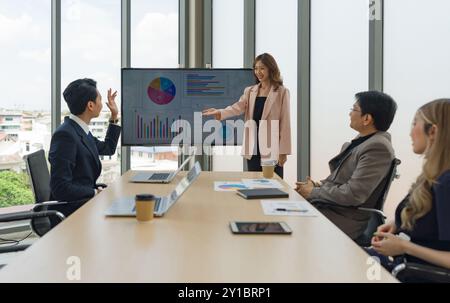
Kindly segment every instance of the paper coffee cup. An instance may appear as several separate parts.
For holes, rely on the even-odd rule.
[[[275,166],[277,162],[274,160],[262,160],[261,163],[263,175],[264,178],[268,178],[269,179],[273,178]]]
[[[155,203],[155,196],[151,194],[139,194],[135,196],[136,210],[136,219],[143,222],[152,220],[153,216],[154,209]]]

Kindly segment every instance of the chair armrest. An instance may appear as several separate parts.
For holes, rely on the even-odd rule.
[[[378,215],[384,219],[385,221],[387,217],[386,215],[385,215],[383,211],[376,209],[360,207],[356,208],[361,211],[373,213]]]
[[[16,252],[26,250],[29,246],[30,248],[31,244],[18,244],[20,245],[16,245],[0,246],[0,254],[5,253]],[[1,268],[1,264],[0,266]]]
[[[36,212],[37,212],[40,207],[47,206],[62,205],[67,204],[67,202],[51,201],[48,201],[44,202],[40,202],[35,204],[32,210]]]
[[[393,276],[403,282],[425,282],[450,283],[450,270],[448,269],[426,264],[412,263],[405,262],[396,266],[392,271]]]
[[[58,217],[61,221],[65,219],[65,216],[61,213],[57,211],[51,210],[49,211],[43,211],[39,212],[29,211],[19,212],[8,214],[4,214],[0,215],[0,222],[10,222],[38,218],[54,216]]]
[[[47,206],[45,207],[52,206],[58,206],[70,204],[75,203],[84,203],[90,199],[88,198],[83,199],[74,201],[67,202],[65,201],[49,201],[37,203],[34,206],[32,210],[36,212],[38,212],[40,207],[42,207]],[[46,208],[45,210],[47,210]]]
[[[314,199],[310,201],[311,204],[315,206],[319,206],[334,207],[350,209],[358,209],[358,207],[354,206],[346,206],[338,204],[332,201],[321,199]]]
[[[377,209],[360,207],[354,206],[347,206],[341,205],[331,201],[320,199],[315,199],[309,202],[315,206],[319,206],[334,207],[341,208],[352,209],[360,211],[373,213],[378,215],[384,219],[388,218],[387,217],[382,211]]]

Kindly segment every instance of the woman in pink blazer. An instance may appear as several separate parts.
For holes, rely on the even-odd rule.
[[[291,153],[290,108],[290,97],[289,90],[283,86],[283,82],[281,78],[278,66],[274,58],[269,54],[265,53],[256,57],[253,66],[254,71],[257,84],[246,88],[240,100],[224,109],[209,108],[203,111],[203,116],[213,116],[218,120],[222,120],[245,113],[245,129],[243,139],[242,155],[247,159],[248,171],[262,171],[261,160],[271,159],[278,162],[275,171],[280,177],[283,177],[283,167],[287,159],[287,155]]]

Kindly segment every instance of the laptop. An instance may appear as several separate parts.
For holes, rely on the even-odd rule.
[[[131,178],[130,182],[137,183],[170,183],[175,177],[183,168],[183,167],[187,165],[194,155],[194,153],[191,153],[180,166],[176,171],[172,172],[142,172],[138,173],[134,176]]]
[[[157,197],[155,202],[154,215],[156,217],[160,217],[164,215],[169,209],[172,206],[176,203],[181,196],[196,179],[200,175],[201,171],[201,167],[199,163],[200,162],[196,162],[192,169],[188,172],[186,176],[179,182],[175,188],[169,195],[161,197]],[[109,209],[105,213],[106,216],[115,217],[136,217],[135,204],[134,197],[126,197],[120,199],[113,202]]]

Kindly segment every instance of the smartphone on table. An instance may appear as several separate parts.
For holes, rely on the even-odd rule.
[[[291,234],[292,232],[291,228],[284,222],[245,222],[232,221],[230,224],[231,231],[235,234]]]

